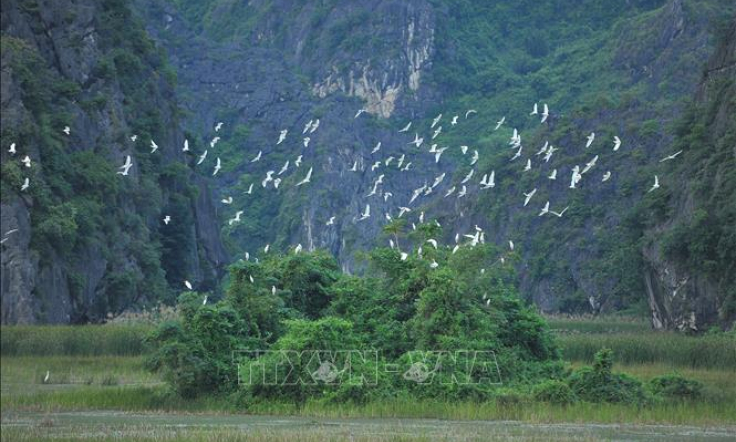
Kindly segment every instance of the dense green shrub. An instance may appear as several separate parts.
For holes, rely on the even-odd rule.
[[[697,399],[702,396],[703,385],[699,382],[676,374],[670,374],[653,378],[649,383],[650,390],[655,394],[667,399],[673,399],[688,400]]]
[[[533,390],[533,396],[538,401],[547,402],[560,405],[566,405],[574,403],[577,399],[577,398],[568,384],[562,381],[556,380],[549,380],[535,386]]]
[[[612,369],[613,363],[613,352],[609,349],[601,349],[596,355],[595,361],[592,367],[584,367],[577,370],[569,377],[568,382],[574,394],[583,400],[590,402],[597,402],[620,403],[639,405],[646,403],[647,399],[642,383],[638,380],[625,374],[613,373]]]

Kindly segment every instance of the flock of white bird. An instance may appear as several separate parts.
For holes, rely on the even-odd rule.
[[[370,167],[371,172],[380,171],[366,198],[377,197],[387,202],[394,194],[383,190],[385,175],[378,169],[394,167],[401,172],[408,172],[413,164],[404,152],[398,158],[393,155],[378,160],[383,143],[379,141],[367,156],[377,158]],[[443,133],[442,119],[444,115],[440,114],[433,119],[429,128],[432,135],[426,138],[415,131],[414,139],[405,144],[420,148],[424,145],[429,145],[427,153],[434,156],[435,163],[439,163],[444,152],[448,150],[450,146],[440,147],[433,141]],[[481,155],[475,148],[469,156],[468,164],[471,168],[458,185],[449,186],[444,191],[444,198],[462,198],[467,195],[476,171],[475,167]],[[420,197],[431,195],[445,179],[446,172],[436,177],[431,185],[427,183],[412,191],[407,205],[397,205],[398,219],[413,211],[411,207]],[[268,170],[260,185],[265,189],[278,189],[292,164],[288,159],[279,169]],[[576,189],[583,177],[597,165],[599,154],[595,156],[583,166],[575,165],[572,169],[569,188]],[[547,142],[536,152],[525,160],[524,172],[532,170],[534,157],[540,157],[546,164],[559,149]],[[509,144],[513,154],[509,160],[513,162],[522,157],[524,150],[521,134],[514,128]],[[308,149],[312,134],[321,126],[320,119],[313,119],[306,123],[302,130],[302,149]],[[197,166],[204,164],[210,150],[215,150],[223,124],[219,122],[214,126],[215,135],[195,162]],[[485,242],[484,230],[476,225],[474,233],[462,235],[467,241],[468,246],[472,247]],[[482,176],[478,184],[479,191],[496,188],[496,174],[494,170]],[[539,103],[534,103],[530,116],[539,116],[541,124],[547,123],[550,114],[549,107],[545,102],[539,110]],[[570,206],[556,212],[550,208],[550,201],[546,201],[541,208],[538,216],[553,215],[561,218]],[[127,177],[134,163],[128,154],[116,174]],[[371,205],[369,201],[362,212],[354,218],[355,223],[371,218]],[[536,187],[527,192],[523,192],[523,207],[528,206],[538,191]],[[314,167],[310,167],[303,178],[295,183],[296,188],[311,182]],[[275,145],[281,145],[289,136],[289,129],[281,129]],[[364,172],[363,161],[356,160],[348,170],[352,172]],[[231,226],[240,222],[244,211],[239,209],[227,223]],[[216,157],[211,176],[216,176],[222,168],[221,158]],[[612,141],[612,151],[618,151],[622,145],[621,139],[616,135]],[[596,140],[596,133],[591,133],[587,138],[585,149],[591,148]],[[252,164],[264,160],[263,151],[259,151],[248,163]],[[30,155],[25,155],[20,161],[27,168],[33,167]],[[293,161],[293,169],[301,168],[303,155],[299,154]],[[461,234],[457,232],[452,253],[456,253],[460,246]],[[467,157],[471,149],[465,144],[458,147],[463,157]],[[150,154],[155,154],[159,147],[154,140],[150,140]],[[413,125],[411,120],[397,132],[408,133]],[[660,187],[659,179],[656,174],[649,193]],[[30,180],[26,176],[20,190],[24,193],[30,186]],[[231,195],[220,200],[222,204],[231,205],[235,202]],[[664,158],[660,162],[671,161],[683,152],[679,151]],[[459,115],[454,115],[449,122],[451,128],[459,124]],[[611,170],[602,173],[601,181],[606,182],[612,177]],[[328,216],[325,226],[335,226],[336,216]],[[493,130],[498,131],[506,122],[505,115],[496,124]],[[558,171],[554,168],[546,179],[557,180]],[[17,154],[16,143],[11,143],[9,152],[12,156]],[[176,221],[166,214],[162,220],[165,225]],[[426,241],[436,249],[440,246],[435,239],[431,238]],[[463,115],[466,120],[478,111],[470,109]],[[0,243],[4,243],[10,235],[18,230],[7,231]],[[390,211],[383,214],[387,222],[394,221]],[[185,139],[182,152],[189,152],[189,141]],[[358,119],[367,109],[359,109],[353,117]],[[401,260],[406,260],[409,255],[399,249]],[[294,254],[303,250],[302,244],[294,246]],[[186,288],[191,291],[194,286],[188,281],[183,281]],[[62,131],[68,137],[72,131],[67,125]],[[424,223],[424,211],[418,215],[418,223]],[[249,195],[253,194],[254,182],[244,194]],[[129,137],[133,143],[137,143],[138,135],[133,135]],[[262,251],[267,254],[271,244],[266,244]],[[389,246],[399,248],[393,240],[389,240]],[[421,245],[416,252],[420,258],[423,252]],[[438,263],[434,261],[428,265],[433,268],[438,267]],[[513,250],[513,242],[509,240],[509,248]],[[246,259],[250,259],[250,254],[245,252]],[[416,223],[412,223],[412,228],[416,230]]]

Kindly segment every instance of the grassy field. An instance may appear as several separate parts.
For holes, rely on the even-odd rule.
[[[640,321],[590,320],[552,318],[550,322],[558,337],[565,358],[573,368],[589,363],[594,352],[605,345],[614,349],[617,362],[615,368],[646,381],[656,376],[673,372],[700,381],[705,386],[704,399],[696,402],[671,402],[636,408],[621,405],[580,403],[564,406],[535,402],[523,396],[513,401],[474,403],[418,402],[399,398],[365,405],[329,405],[309,402],[299,408],[293,404],[265,403],[238,410],[227,397],[211,397],[194,400],[184,400],[172,394],[159,377],[145,370],[145,346],[143,339],[150,326],[2,327],[1,378],[2,440],[43,441],[53,432],[54,438],[89,432],[88,440],[109,440],[110,434],[118,434],[114,440],[137,440],[145,433],[148,440],[290,440],[288,426],[272,433],[257,426],[246,434],[236,428],[211,429],[205,424],[192,426],[188,431],[145,427],[152,417],[168,412],[173,415],[242,416],[276,415],[291,419],[345,419],[440,419],[454,421],[512,421],[535,425],[665,425],[728,428],[736,424],[736,340],[727,334],[697,337],[649,331]],[[482,436],[469,431],[462,440],[549,440],[554,434],[519,428],[512,434],[501,428]],[[68,422],[64,416],[86,413],[143,413],[144,419],[136,425],[106,422],[84,427],[90,417]],[[380,430],[375,437],[356,432],[352,440],[459,440],[438,434],[390,433],[392,437],[380,438]],[[345,434],[312,429],[299,432],[302,440],[345,440]],[[603,433],[578,431],[565,440],[606,440]],[[50,380],[42,382],[48,370]],[[129,430],[120,432],[120,424]]]

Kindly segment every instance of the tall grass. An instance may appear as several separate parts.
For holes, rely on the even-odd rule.
[[[120,356],[139,355],[145,352],[144,338],[153,328],[149,325],[127,325],[92,325],[70,326],[3,326],[0,330],[0,353],[4,356],[59,355],[80,356],[116,355]]]
[[[596,352],[603,347],[612,348],[616,362],[629,365],[634,364],[655,363],[668,364],[675,367],[732,369],[736,374],[736,338],[729,334],[709,335],[696,337],[670,332],[651,332],[644,333],[588,334],[562,334],[557,337],[563,351],[563,358],[570,361],[592,362]]]

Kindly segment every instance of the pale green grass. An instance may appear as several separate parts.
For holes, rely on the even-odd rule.
[[[145,352],[144,338],[153,328],[149,325],[138,325],[125,324],[118,325],[49,326],[4,326],[0,328],[0,351],[3,356],[32,355],[41,355],[45,356],[58,355],[82,356],[117,355],[138,355]]]

